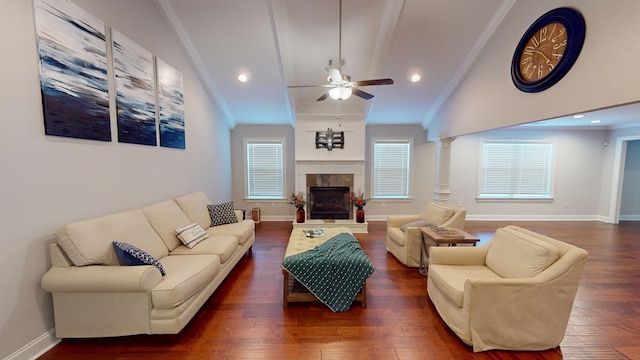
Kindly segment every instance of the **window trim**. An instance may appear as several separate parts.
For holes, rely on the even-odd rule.
[[[265,138],[245,137],[243,140],[243,162],[244,184],[244,200],[254,202],[271,202],[275,200],[284,200],[286,192],[286,176],[287,172],[286,151],[286,138],[282,137],[269,137]],[[251,143],[274,143],[281,144],[282,148],[282,196],[269,198],[265,197],[257,198],[253,197],[249,197],[249,185],[248,162],[248,145]]]
[[[410,201],[413,197],[412,189],[413,183],[412,179],[413,175],[413,151],[414,147],[413,145],[414,137],[373,137],[371,140],[371,167],[370,171],[371,177],[370,183],[371,199],[374,201],[383,201],[387,202],[392,201],[403,202]],[[391,197],[381,196],[375,196],[375,164],[376,160],[375,153],[375,148],[377,143],[399,143],[408,145],[407,183],[407,192],[406,196],[395,196]]]
[[[524,139],[520,138],[494,138],[492,139],[481,139],[480,144],[478,167],[477,193],[476,202],[494,203],[499,202],[539,203],[549,203],[554,201],[554,195],[555,173],[557,150],[556,142],[554,139],[544,138],[539,139],[533,138]],[[483,165],[484,147],[485,143],[499,143],[522,144],[526,143],[535,144],[549,144],[551,147],[549,161],[549,190],[547,196],[530,197],[520,196],[481,196],[481,187],[483,174],[482,169]]]

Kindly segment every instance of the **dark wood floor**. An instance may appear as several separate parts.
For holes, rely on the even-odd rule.
[[[541,352],[520,352],[492,351],[475,354],[454,335],[442,321],[426,296],[425,279],[415,268],[406,268],[387,252],[385,246],[385,222],[369,223],[369,234],[355,234],[377,269],[368,282],[368,307],[363,308],[357,303],[346,313],[334,313],[321,304],[292,304],[286,311],[282,307],[282,277],[280,266],[292,223],[276,222],[263,222],[257,225],[257,239],[252,252],[242,260],[195,317],[180,334],[97,339],[67,339],[45,354],[40,359],[286,359],[591,359],[640,359],[640,222],[628,222],[614,225],[597,222],[484,222],[468,221],[465,230],[477,235],[485,242],[491,237],[496,228],[509,224],[517,224],[584,248],[590,253],[564,341],[559,348]]]

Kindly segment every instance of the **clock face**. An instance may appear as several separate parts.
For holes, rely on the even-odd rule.
[[[554,22],[546,25],[537,30],[528,40],[521,54],[519,64],[519,70],[523,79],[531,82],[541,80],[551,73],[562,59],[567,46],[567,32],[565,26],[558,22]]]
[[[526,92],[539,92],[551,87],[566,75],[576,61],[584,43],[586,28],[583,16],[575,9],[563,7],[551,10],[536,20],[523,35],[514,52],[511,65],[511,75],[514,85],[520,90]]]

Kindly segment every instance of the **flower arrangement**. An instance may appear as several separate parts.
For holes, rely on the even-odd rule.
[[[359,195],[359,196],[352,192],[350,196],[350,201],[356,208],[361,209],[365,206],[370,199],[365,198],[363,193]]]
[[[293,205],[297,208],[299,209],[303,207],[306,203],[304,199],[304,193],[299,191],[296,195],[296,193],[292,193],[289,200],[289,204]]]

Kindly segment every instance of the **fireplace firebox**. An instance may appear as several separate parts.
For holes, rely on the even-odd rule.
[[[337,186],[325,187],[311,186],[309,189],[309,219],[349,219],[351,207],[350,208],[349,196],[350,188],[347,186]]]

